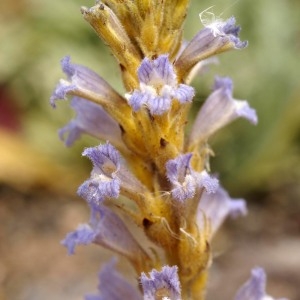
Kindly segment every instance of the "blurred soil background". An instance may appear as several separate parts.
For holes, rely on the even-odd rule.
[[[82,0],[43,0],[0,1],[0,225],[0,300],[83,299],[83,294],[97,290],[97,274],[101,263],[108,260],[110,253],[95,246],[79,248],[75,256],[68,257],[65,250],[59,243],[66,233],[88,220],[88,210],[83,200],[76,197],[76,189],[89,175],[91,167],[86,159],[81,158],[82,148],[95,145],[99,142],[85,136],[68,150],[58,138],[56,131],[74,117],[66,102],[62,101],[54,111],[50,106],[48,99],[58,79],[63,76],[58,61],[67,54],[71,55],[73,62],[86,65],[98,72],[119,91],[123,92],[117,66],[109,52],[81,16],[79,9],[81,5],[92,6],[95,2]],[[214,249],[215,257],[209,284],[208,300],[232,299],[236,290],[248,277],[253,266],[265,267],[268,277],[268,292],[275,297],[285,296],[293,300],[300,300],[300,87],[299,82],[300,58],[300,4],[299,0],[273,1],[269,0],[211,1],[200,1],[192,0],[190,12],[186,24],[185,38],[189,39],[202,27],[197,14],[212,5],[216,15],[225,18],[235,15],[238,24],[242,26],[241,38],[249,40],[249,47],[242,51],[233,51],[219,56],[219,64],[212,66],[207,74],[196,79],[193,84],[197,89],[194,114],[209,92],[215,74],[233,77],[235,85],[234,95],[238,99],[247,99],[257,111],[259,118],[259,126],[253,127],[243,120],[236,121],[216,135],[211,142],[215,155],[212,161],[212,171],[218,173],[221,180],[232,196],[247,199],[249,207],[249,216],[236,220],[228,220],[215,239]]]

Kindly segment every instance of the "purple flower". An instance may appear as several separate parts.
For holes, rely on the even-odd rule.
[[[116,260],[114,258],[111,262],[103,266],[98,276],[99,280],[98,291],[99,289],[99,294],[95,295],[89,295],[85,296],[85,300],[122,300],[126,299],[135,300],[141,300],[142,298],[141,294],[132,285],[128,283],[122,275],[117,271],[115,269]]]
[[[120,193],[124,196],[133,199],[137,199],[136,195],[138,194],[142,195],[147,191],[146,187],[142,185],[138,179],[125,167],[124,163],[121,159],[119,152],[109,143],[98,146],[85,149],[82,156],[86,156],[93,162],[93,169],[90,178],[83,183],[78,189],[78,194],[86,200],[89,204],[95,208],[101,204],[105,198],[118,198]]]
[[[195,193],[197,188],[203,188],[203,186],[208,193],[214,193],[218,186],[218,180],[209,176],[205,170],[201,172],[197,172],[192,169],[190,165],[190,161],[192,156],[191,152],[186,154],[180,155],[176,158],[167,162],[166,167],[167,173],[167,177],[173,186],[171,191],[173,198],[181,202],[182,202],[193,197]]]
[[[245,118],[253,124],[257,124],[257,116],[255,110],[249,107],[247,101],[235,100],[232,96],[233,83],[231,79],[227,77],[216,77],[213,92],[204,103],[197,116],[192,128],[189,139],[191,145],[201,141],[205,141],[218,130],[237,118],[241,117]]]
[[[147,58],[144,58],[138,70],[138,78],[140,82],[140,89],[134,90],[132,94],[128,94],[127,98],[134,111],[140,110],[143,106],[147,107],[152,115],[161,115],[169,110],[174,99],[178,100],[182,104],[192,101],[195,93],[193,88],[184,84],[178,84],[174,68],[168,59],[168,55],[162,55],[153,61]]]
[[[66,246],[70,255],[74,254],[76,245],[87,245],[91,243],[97,244],[109,249],[126,257],[131,261],[135,263],[140,263],[148,260],[148,256],[125,226],[124,222],[113,212],[108,208],[101,206],[96,210],[92,208],[90,223],[88,224],[82,224],[74,231],[67,234],[65,238],[61,243]]]
[[[180,284],[178,276],[178,267],[176,266],[170,267],[165,265],[160,272],[156,270],[152,270],[150,273],[150,278],[143,272],[141,276],[141,281],[144,293],[144,300],[166,299],[175,300],[181,300],[181,291]]]
[[[219,186],[215,193],[207,193],[207,191],[204,191],[201,197],[200,202],[198,206],[198,215],[197,220],[199,228],[204,228],[206,220],[209,220],[211,229],[211,238],[223,223],[228,216],[234,217],[243,216],[247,214],[246,202],[242,199],[231,199],[226,191],[220,186]]]
[[[248,43],[239,40],[238,35],[241,27],[235,26],[235,18],[231,16],[227,21],[223,22],[218,21],[212,23],[205,28],[198,32],[194,38],[190,42],[182,52],[178,58],[175,63],[175,67],[180,74],[181,78],[186,78],[191,70],[198,62],[216,54],[230,49],[241,49],[246,47]]]
[[[266,289],[266,276],[265,271],[261,268],[256,268],[252,269],[251,273],[251,277],[238,291],[234,299],[235,300],[277,300],[266,294],[265,287]],[[285,298],[279,298],[281,299],[276,299],[279,300],[288,300]]]
[[[95,147],[85,149],[82,156],[87,156],[92,162],[94,167],[91,174],[91,177],[80,186],[78,190],[78,194],[87,200],[88,203],[93,206],[93,205],[97,206],[107,197],[116,198],[119,196],[120,188],[120,181],[117,175],[120,168],[120,157],[118,152],[111,144],[107,143],[106,144]]]

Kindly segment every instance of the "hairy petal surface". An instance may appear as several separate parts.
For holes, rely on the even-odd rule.
[[[143,272],[141,276],[141,281],[144,293],[144,300],[168,299],[171,300],[181,300],[181,291],[180,284],[178,276],[178,267],[176,266],[170,267],[165,265],[160,272],[154,269],[149,273],[149,277]]]
[[[190,135],[190,144],[196,143],[200,141],[205,141],[218,130],[238,118],[241,117],[245,118],[253,124],[257,124],[257,116],[255,110],[249,107],[247,101],[235,100],[232,96],[233,83],[231,79],[227,77],[216,77],[213,92],[204,103],[197,116],[193,125]]]
[[[197,220],[199,228],[203,228],[204,224],[203,216],[203,212],[205,216],[209,221],[211,226],[211,231],[212,237],[223,223],[228,216],[234,217],[243,216],[247,214],[246,202],[242,199],[231,199],[228,194],[223,188],[219,186],[215,193],[210,193],[210,194],[206,191],[204,191],[201,197],[200,202],[198,208],[198,215]]]
[[[238,291],[234,299],[235,300],[288,300],[285,298],[276,299],[266,294],[266,276],[265,271],[261,268],[258,267],[251,270],[251,277]]]

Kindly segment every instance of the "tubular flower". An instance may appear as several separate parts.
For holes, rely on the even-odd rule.
[[[194,95],[194,89],[190,86],[183,84],[178,84],[173,66],[169,61],[167,55],[160,55],[157,59],[152,61],[147,58],[143,60],[138,70],[138,77],[140,84],[140,89],[134,91],[132,95],[128,94],[127,98],[134,111],[139,110],[143,105],[149,108],[151,114],[156,115],[160,115],[169,110],[173,99],[175,99],[182,104],[189,102],[191,102]]]
[[[83,65],[73,64],[68,56],[62,59],[61,66],[66,78],[59,81],[50,99],[51,106],[55,107],[58,99],[71,99],[70,103],[76,114],[75,118],[59,131],[60,137],[68,147],[84,133],[94,136],[101,141],[100,145],[86,148],[82,153],[91,161],[93,168],[90,176],[78,189],[78,194],[86,200],[91,212],[90,221],[67,235],[62,243],[72,255],[78,245],[95,244],[106,248],[128,260],[135,272],[136,286],[131,285],[114,269],[115,261],[105,265],[99,275],[99,294],[85,296],[87,300],[121,300],[125,299],[164,300],[201,300],[205,298],[209,267],[212,262],[212,238],[228,216],[234,217],[244,215],[247,211],[245,201],[241,199],[231,199],[227,192],[221,187],[217,178],[209,173],[209,138],[220,129],[241,116],[254,124],[258,123],[256,113],[246,101],[233,99],[233,85],[231,79],[217,77],[211,94],[202,106],[188,134],[185,127],[196,90],[189,84],[198,71],[202,73],[208,63],[217,61],[214,55],[232,49],[242,49],[248,45],[239,39],[240,27],[236,26],[234,17],[224,21],[207,22],[200,14],[201,21],[205,28],[199,31],[192,40],[183,45],[182,39],[183,25],[187,12],[189,1],[154,0],[128,1],[100,0],[91,8],[82,7],[81,11],[85,20],[91,25],[99,37],[108,45],[120,68],[125,91],[121,96],[103,77]],[[249,282],[237,293],[235,300],[265,300],[265,279],[263,271],[255,270]]]

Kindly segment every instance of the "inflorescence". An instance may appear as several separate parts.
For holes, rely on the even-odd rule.
[[[210,23],[200,15],[204,27],[185,45],[182,40],[183,25],[187,12],[189,0],[139,0],[133,1],[107,0],[97,2],[95,6],[81,9],[83,16],[91,25],[99,36],[110,48],[119,65],[126,92],[122,95],[96,73],[86,67],[71,63],[70,57],[62,58],[61,65],[67,79],[61,79],[51,97],[50,102],[54,108],[58,99],[67,99],[71,96],[71,105],[77,116],[58,132],[68,147],[83,134],[90,134],[103,142],[97,147],[86,148],[83,153],[93,164],[91,175],[78,189],[78,195],[85,199],[90,208],[91,216],[88,224],[82,224],[73,232],[69,233],[62,242],[70,254],[74,253],[76,246],[93,243],[109,249],[130,262],[138,278],[136,286],[131,285],[115,268],[115,258],[103,267],[99,274],[99,294],[86,296],[86,300],[101,300],[136,299],[155,300],[204,299],[208,270],[212,262],[211,240],[227,216],[237,217],[248,213],[244,199],[231,199],[214,175],[210,174],[209,159],[212,152],[208,144],[210,137],[221,128],[241,116],[253,124],[257,123],[256,111],[245,101],[233,99],[233,85],[231,79],[226,77],[216,77],[211,93],[200,109],[188,134],[185,127],[196,90],[189,83],[217,54],[233,49],[244,49],[248,44],[238,38],[240,27],[235,25],[234,16],[225,21],[218,19]],[[236,293],[235,300],[259,300],[268,299],[265,290],[265,273],[261,268],[254,268],[250,279]],[[145,240],[136,238],[132,231],[133,223],[142,230]]]

